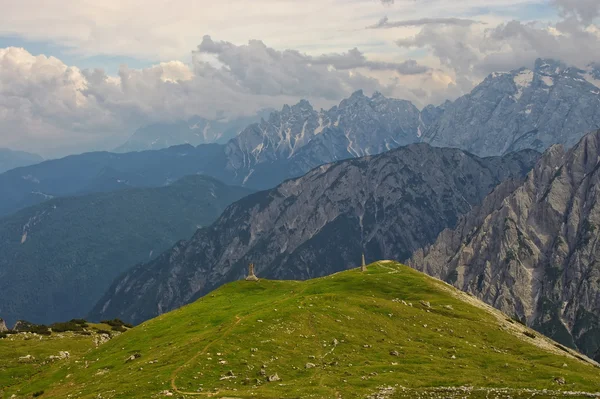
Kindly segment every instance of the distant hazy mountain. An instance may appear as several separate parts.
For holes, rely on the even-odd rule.
[[[33,154],[21,151],[16,151],[4,148],[0,148],[0,173],[19,167],[26,166],[42,162],[43,158],[37,154]]]
[[[460,148],[482,156],[497,155],[526,148],[530,148],[542,151],[556,143],[572,146],[577,143],[583,135],[600,127],[600,86],[600,71],[592,67],[586,71],[567,66],[557,61],[538,59],[534,69],[523,68],[507,73],[494,73],[489,76],[470,93],[445,106],[445,113],[427,131],[423,137],[424,141],[436,146]]]
[[[377,93],[371,98],[359,91],[328,111],[315,111],[308,102],[302,101],[292,107],[284,106],[281,112],[273,112],[268,119],[249,126],[225,145],[211,144],[198,146],[184,145],[161,150],[118,154],[99,152],[72,156],[13,171],[0,175],[0,191],[7,193],[0,198],[0,216],[53,197],[103,191],[110,191],[121,188],[165,185],[185,175],[200,173],[214,177],[228,184],[241,185],[253,188],[271,188],[289,178],[300,176],[315,167],[336,160],[377,153],[419,140],[418,134],[426,128],[416,107],[407,101],[388,99]]]
[[[79,195],[95,192],[111,191],[133,187],[157,187],[167,185],[184,176],[203,173],[206,165],[212,170],[224,170],[223,151],[221,146],[214,144],[195,147],[188,145],[172,147],[162,150],[117,154],[105,152],[96,152],[70,156],[60,159],[47,161],[31,166],[8,171],[0,175],[0,216],[9,214],[23,208],[57,197]],[[222,165],[219,169],[219,161]]]
[[[187,120],[178,121],[170,123],[156,123],[140,128],[122,145],[115,149],[115,152],[122,153],[135,151],[154,150],[166,148],[177,145],[188,144],[195,146],[202,144],[215,143],[224,143],[233,138],[247,126],[253,123],[258,122],[263,118],[267,118],[273,110],[263,110],[256,115],[247,117],[241,117],[228,120],[210,120],[197,116]]]
[[[514,316],[565,345],[575,347],[592,356],[600,354],[600,209],[600,131],[586,136],[568,152],[561,146],[554,146],[548,150],[521,184],[512,183],[501,186],[485,200],[482,206],[466,215],[456,229],[444,231],[433,245],[417,252],[410,263],[413,267],[445,280],[463,290],[470,292],[506,313]]]
[[[57,198],[23,210],[0,221],[0,315],[11,325],[19,318],[38,323],[46,323],[83,316],[106,290],[113,279],[137,263],[151,259],[173,245],[177,240],[188,237],[197,229],[213,222],[226,206],[252,192],[247,189],[228,186],[211,178],[200,176],[188,176],[164,188],[131,189],[76,197]]]
[[[118,279],[91,313],[93,318],[119,317],[138,322],[175,308],[195,299],[226,282],[240,278],[246,271],[247,263],[254,262],[259,275],[268,278],[305,279],[324,275],[357,265],[364,250],[368,259],[406,259],[417,249],[434,241],[440,231],[455,225],[459,217],[476,205],[500,182],[509,178],[524,176],[540,155],[534,151],[525,151],[506,156],[483,159],[456,149],[441,149],[422,144],[415,144],[378,155],[320,166],[301,178],[287,181],[274,189],[253,194],[231,205],[213,225],[199,230],[189,241],[183,241],[148,264],[141,264]]]

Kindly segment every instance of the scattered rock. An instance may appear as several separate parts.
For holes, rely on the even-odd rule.
[[[96,334],[94,338],[94,343],[96,348],[105,343],[109,341],[111,338],[110,334]]]
[[[431,306],[430,302],[426,301],[420,301],[420,302],[423,306],[427,308],[431,308]]]
[[[173,392],[172,392],[168,390],[165,390],[160,392],[160,395],[167,396],[173,396]]]
[[[19,361],[25,361],[23,362],[33,361],[35,360],[35,356],[34,358],[33,356],[28,354],[28,355],[20,357],[19,356]]]
[[[394,356],[398,356],[401,354],[397,351],[395,350],[391,350],[393,351],[390,351],[390,355]]]
[[[269,382],[274,382],[279,381],[281,380],[277,373],[273,375],[268,377],[267,380]]]
[[[305,367],[306,369],[310,369],[316,367],[316,365],[312,363],[306,363]]]
[[[141,354],[137,353],[133,354],[127,358],[125,362],[127,363],[135,360],[136,359],[141,357]]]
[[[66,351],[60,351],[58,356],[52,355],[47,358],[50,360],[60,360],[69,359],[70,357],[70,353]]]
[[[564,385],[566,384],[566,380],[562,377],[556,377],[553,381],[559,385]]]

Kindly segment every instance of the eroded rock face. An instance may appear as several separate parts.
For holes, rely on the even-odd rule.
[[[557,61],[538,59],[533,69],[523,68],[506,73],[494,73],[490,75],[470,93],[444,106],[445,112],[423,135],[423,140],[435,146],[456,147],[472,152],[480,156],[499,155],[512,151],[528,148],[536,149],[541,152],[554,144],[563,144],[569,147],[577,143],[583,135],[600,127],[600,80],[594,77],[592,72],[569,67]]]
[[[455,229],[442,232],[434,244],[416,253],[408,264],[417,269],[445,280],[459,288],[471,293],[508,314],[515,316],[546,335],[592,356],[597,352],[600,345],[600,247],[600,131],[584,137],[575,147],[567,151],[561,146],[552,146],[544,155],[522,183],[508,182],[500,186],[484,200],[483,204],[466,215]]]
[[[362,252],[366,254],[367,262],[378,259],[407,259],[416,249],[433,242],[442,229],[455,225],[459,217],[476,205],[500,182],[510,178],[524,176],[540,155],[535,151],[527,151],[507,156],[483,159],[456,149],[434,148],[425,144],[414,144],[376,156],[350,160],[322,166],[295,180],[289,180],[274,189],[253,194],[231,205],[212,226],[198,231],[190,241],[180,243],[151,263],[138,266],[116,281],[91,314],[91,319],[118,318],[139,322],[175,308],[196,299],[224,283],[244,277],[248,263],[255,263],[258,278],[306,279],[329,274],[360,265]]]

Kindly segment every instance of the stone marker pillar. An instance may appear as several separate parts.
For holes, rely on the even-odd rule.
[[[361,270],[362,272],[366,272],[367,270],[365,258],[364,252],[362,255],[362,259]]]
[[[254,264],[250,262],[249,267],[248,274],[246,278],[246,281],[256,281],[260,280],[256,277],[254,270]]]

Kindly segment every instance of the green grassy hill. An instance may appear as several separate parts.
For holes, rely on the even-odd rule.
[[[92,345],[67,359],[44,365],[30,378],[14,381],[2,393],[4,398],[30,398],[34,393],[43,398],[156,398],[172,396],[179,398],[203,397],[232,398],[346,398],[485,397],[540,398],[563,397],[562,391],[581,392],[571,397],[590,397],[583,393],[600,390],[600,371],[595,363],[551,341],[476,300],[439,281],[394,262],[382,261],[369,266],[365,274],[356,269],[309,281],[239,281],[224,286],[194,303],[141,324],[95,349]],[[13,341],[0,340],[0,381],[6,381],[4,374],[11,371],[1,364],[9,360]],[[42,350],[43,338],[31,348],[31,352]],[[55,351],[62,345],[49,340]]]

